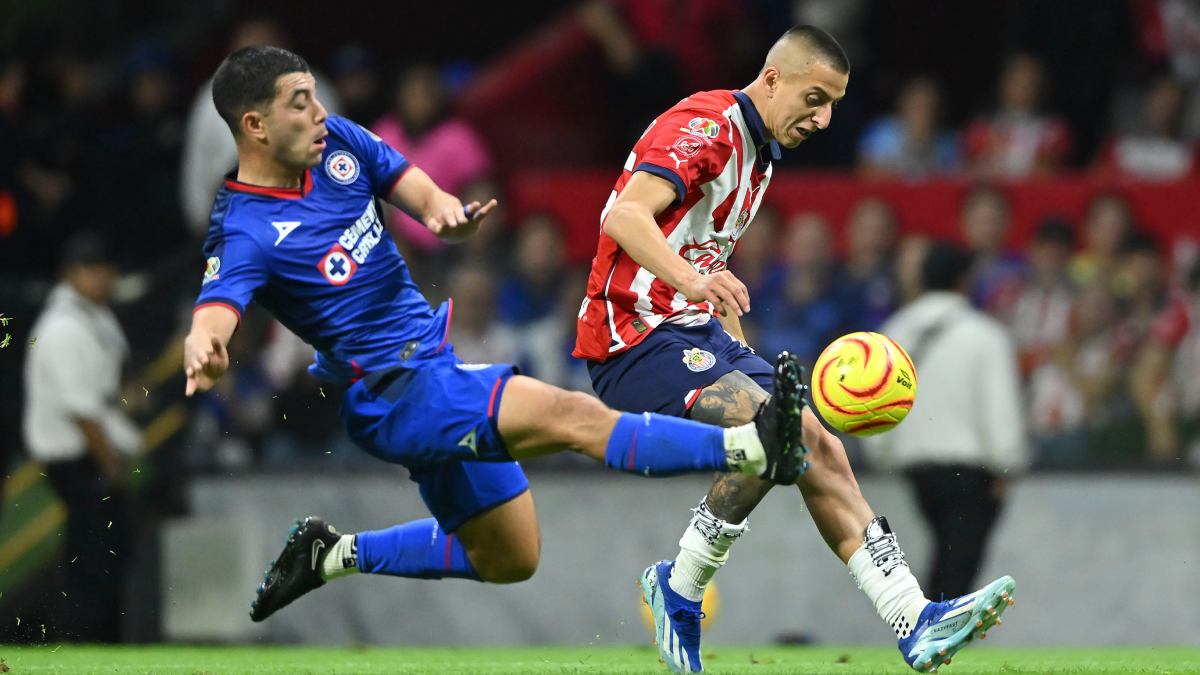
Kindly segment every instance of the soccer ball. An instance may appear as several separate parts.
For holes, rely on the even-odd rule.
[[[870,436],[892,429],[905,418],[914,403],[917,383],[915,369],[909,356],[896,342],[881,334],[872,332],[857,332],[843,336],[826,347],[817,360],[812,375],[812,395],[815,406],[825,420],[838,431],[859,436]]]

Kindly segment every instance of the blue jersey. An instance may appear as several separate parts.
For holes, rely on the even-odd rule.
[[[214,203],[204,249],[207,265],[196,307],[221,303],[241,315],[253,299],[318,352],[310,372],[323,379],[345,383],[372,371],[392,367],[400,360],[418,358],[440,351],[445,344],[449,310],[445,304],[435,311],[421,294],[384,225],[375,200],[386,196],[410,165],[404,157],[365,129],[343,118],[331,115],[326,123],[329,134],[320,164],[306,171],[300,189],[256,187],[227,178]]]

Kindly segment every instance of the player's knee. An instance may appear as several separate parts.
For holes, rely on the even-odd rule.
[[[521,550],[511,550],[501,555],[485,556],[475,564],[476,572],[482,581],[498,584],[507,584],[518,583],[530,579],[536,571],[540,557],[539,547],[529,547]]]
[[[562,391],[555,403],[555,409],[547,412],[548,422],[557,426],[558,434],[570,445],[576,447],[586,444],[593,436],[606,430],[611,424],[611,417],[616,414],[594,397],[580,392]]]

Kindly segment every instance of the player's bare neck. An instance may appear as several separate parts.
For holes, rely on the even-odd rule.
[[[268,158],[259,157],[242,153],[239,158],[237,181],[246,184],[265,187],[294,188],[301,188],[305,169],[301,167],[290,167]]]

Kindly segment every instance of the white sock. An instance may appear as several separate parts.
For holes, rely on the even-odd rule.
[[[338,541],[325,552],[322,562],[321,577],[326,580],[331,580],[359,572],[357,561],[357,544],[356,535],[341,535]]]
[[[723,566],[728,558],[728,552],[735,540],[748,530],[748,523],[732,524],[714,516],[703,498],[698,507],[692,510],[694,515],[679,542],[681,548],[668,583],[675,592],[692,601],[700,601],[703,597],[705,589],[716,571]]]
[[[724,442],[727,462],[731,472],[737,472],[758,476],[766,470],[766,454],[754,423],[749,423],[741,426],[724,429]]]
[[[849,559],[847,566],[858,586],[874,604],[878,614],[893,630],[899,639],[907,637],[916,626],[919,615],[928,603],[916,579],[912,574],[897,543],[896,535],[892,533],[885,518],[877,517],[869,523],[864,534],[864,543]]]

